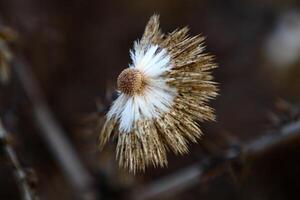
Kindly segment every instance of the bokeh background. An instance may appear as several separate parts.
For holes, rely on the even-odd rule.
[[[97,197],[91,195],[85,199],[145,199],[144,194],[151,199],[217,199],[274,200],[293,199],[299,197],[300,181],[299,135],[250,156],[240,153],[232,160],[221,156],[234,144],[240,151],[248,142],[255,141],[271,131],[274,135],[289,123],[298,123],[300,91],[300,2],[295,0],[230,0],[226,1],[210,0],[150,0],[141,1],[55,0],[48,1],[32,0],[0,0],[0,18],[1,26],[9,27],[17,33],[16,39],[8,44],[14,57],[23,59],[39,85],[54,117],[62,128],[63,132],[84,168],[92,178],[91,190],[95,192]],[[154,13],[160,14],[162,31],[169,32],[179,27],[189,26],[191,35],[202,33],[206,38],[207,51],[215,55],[219,68],[214,71],[215,79],[220,85],[220,96],[210,104],[216,109],[217,122],[201,124],[205,133],[203,140],[190,146],[190,154],[182,156],[169,155],[169,167],[162,169],[149,168],[145,173],[133,175],[118,169],[114,159],[114,141],[101,153],[97,147],[98,127],[101,123],[101,117],[113,99],[118,73],[129,64],[129,50],[135,40],[141,37],[147,20]],[[31,188],[40,199],[52,200],[83,199],[80,191],[75,189],[47,142],[41,135],[33,115],[33,103],[26,95],[16,73],[12,69],[10,81],[0,86],[0,113],[4,126],[11,134],[11,143],[28,177]],[[14,176],[14,169],[2,153],[0,163],[0,199],[7,200],[22,199],[22,193]],[[188,182],[176,185],[166,192],[159,192],[167,183],[159,181],[170,176],[177,177],[181,180],[187,178]],[[193,165],[199,170],[205,169],[200,177],[187,170]],[[154,182],[158,186],[149,188]]]

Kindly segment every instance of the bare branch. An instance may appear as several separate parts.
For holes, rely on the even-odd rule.
[[[247,157],[262,153],[272,148],[273,147],[300,137],[300,121],[295,121],[297,122],[292,122],[282,127],[281,129],[267,132],[260,137],[242,146],[236,146],[234,145],[230,147],[221,155],[215,157],[213,156],[205,158],[201,162],[174,173],[151,183],[138,191],[133,193],[133,199],[138,200],[153,199],[164,196],[165,197],[169,196],[173,196],[194,185],[200,182],[202,177],[205,175],[205,172],[215,169],[220,166],[226,162],[238,159],[242,157]]]
[[[28,182],[27,177],[25,172],[21,166],[16,154],[14,150],[8,141],[8,134],[9,134],[4,128],[1,121],[0,122],[0,138],[1,144],[5,153],[7,157],[11,163],[14,169],[14,172],[16,180],[21,192],[22,192],[22,198],[25,200],[36,200],[38,199],[30,186]]]
[[[28,66],[23,60],[14,59],[12,62],[12,67],[16,74],[25,92],[32,104],[34,113],[35,121],[37,126],[40,130],[40,134],[56,159],[59,165],[68,179],[70,183],[73,187],[75,191],[77,191],[79,195],[79,199],[93,200],[99,197],[94,187],[94,181],[92,177],[89,173],[85,168],[78,157],[76,152],[69,141],[65,136],[66,135],[53,116],[50,110],[47,105],[45,100],[36,80],[35,79]]]

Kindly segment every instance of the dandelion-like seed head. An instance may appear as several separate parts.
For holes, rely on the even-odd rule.
[[[108,113],[99,138],[100,147],[104,146],[112,135],[116,135],[118,138],[116,154],[120,167],[128,169],[133,172],[140,170],[145,170],[146,166],[162,167],[167,165],[167,155],[166,153],[169,149],[177,154],[183,154],[188,152],[188,141],[197,142],[202,133],[199,127],[199,122],[206,121],[213,121],[215,117],[213,109],[207,105],[208,101],[217,95],[217,90],[216,83],[212,81],[211,69],[216,67],[213,61],[213,57],[204,52],[203,42],[204,38],[198,35],[193,37],[189,37],[187,28],[180,29],[164,35],[160,32],[158,16],[153,15],[147,25],[144,34],[141,40],[135,42],[130,54],[132,61],[128,68],[122,71],[117,80],[118,88],[120,92],[118,97],[113,103]]]

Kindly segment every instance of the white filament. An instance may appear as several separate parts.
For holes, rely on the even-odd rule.
[[[139,120],[144,120],[157,118],[162,113],[167,112],[170,108],[176,94],[176,90],[167,85],[164,77],[162,77],[163,73],[171,69],[171,59],[166,50],[161,48],[157,45],[142,46],[137,42],[135,41],[134,48],[130,53],[132,63],[129,67],[138,69],[144,75],[147,80],[147,83],[142,93],[133,95],[133,96],[122,93],[119,96],[114,102],[110,110],[107,115],[108,119],[115,118],[119,120],[119,131],[123,133],[127,133],[131,131],[135,122]]]

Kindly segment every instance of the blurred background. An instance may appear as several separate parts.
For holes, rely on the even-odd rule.
[[[30,0],[0,0],[0,116],[1,120],[0,133],[0,200],[27,199],[63,200],[74,199],[195,199],[212,200],[219,199],[272,200],[295,199],[300,189],[300,120],[299,100],[300,95],[300,2],[295,0],[230,0],[226,1],[210,0],[165,0],[125,1],[69,0],[65,1],[55,0],[48,1]],[[177,28],[189,26],[191,35],[202,33],[206,38],[207,51],[215,55],[219,67],[214,71],[215,79],[220,85],[220,96],[210,103],[216,110],[217,122],[201,124],[205,135],[199,144],[191,144],[189,155],[177,156],[169,153],[169,167],[162,169],[149,168],[145,173],[133,175],[119,169],[115,161],[114,141],[101,153],[97,147],[98,129],[102,122],[102,117],[115,96],[116,79],[121,70],[129,64],[129,50],[135,40],[141,37],[148,19],[154,13],[160,14],[162,32],[169,32]]]

